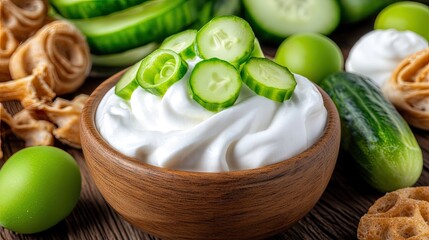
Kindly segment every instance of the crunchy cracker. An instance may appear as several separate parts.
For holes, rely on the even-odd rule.
[[[429,187],[411,187],[397,190],[389,193],[379,199],[369,208],[368,213],[361,218],[359,223],[357,235],[358,239],[363,240],[374,240],[378,239],[395,240],[400,240],[404,239],[413,240],[418,240],[429,239]]]

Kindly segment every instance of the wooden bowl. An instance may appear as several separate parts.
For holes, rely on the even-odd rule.
[[[97,107],[105,94],[118,80],[123,72],[111,77],[97,88],[90,97],[83,111],[81,121],[81,137],[83,152],[91,175],[105,199],[124,219],[148,233],[163,239],[206,239],[262,239],[280,233],[294,224],[310,211],[322,195],[329,181],[335,166],[338,154],[340,141],[340,125],[338,113],[332,101],[325,92],[321,91],[325,105],[328,111],[328,120],[323,135],[312,147],[294,157],[278,163],[254,169],[229,172],[211,173],[191,172],[167,169],[150,165],[124,155],[113,149],[101,136],[95,127],[95,115]]]

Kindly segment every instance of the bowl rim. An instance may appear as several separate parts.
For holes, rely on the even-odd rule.
[[[308,148],[292,157],[286,159],[279,162],[270,164],[256,168],[219,172],[204,172],[166,168],[149,164],[132,157],[127,156],[114,148],[103,138],[96,127],[95,118],[97,109],[103,97],[115,84],[125,72],[128,69],[124,69],[105,80],[91,93],[82,111],[81,122],[81,137],[83,132],[82,128],[86,128],[88,137],[92,139],[110,156],[117,156],[115,159],[118,163],[131,168],[141,168],[152,174],[159,175],[168,175],[180,177],[194,177],[206,179],[211,179],[226,178],[226,179],[247,177],[252,176],[260,176],[271,173],[277,169],[283,169],[289,165],[293,165],[301,159],[315,154],[323,145],[327,145],[322,139],[332,139],[336,133],[336,127],[340,133],[340,121],[338,112],[334,103],[325,91],[313,83],[317,88],[321,94],[324,102],[324,105],[327,110],[327,120],[322,134],[315,143]],[[119,162],[117,159],[121,159]]]

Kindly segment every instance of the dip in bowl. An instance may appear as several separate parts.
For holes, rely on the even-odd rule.
[[[123,72],[113,76],[98,87],[91,95],[82,113],[81,124],[82,147],[90,173],[106,201],[126,220],[148,233],[164,239],[262,239],[283,231],[294,224],[309,212],[320,198],[328,183],[334,169],[340,145],[340,124],[337,111],[331,99],[319,88],[327,113],[327,119],[320,137],[310,146],[301,152],[278,162],[254,168],[216,172],[180,170],[152,165],[121,153],[104,139],[96,126],[97,110],[103,98],[119,79]],[[259,156],[255,155],[256,162]],[[281,142],[279,148],[283,147]]]

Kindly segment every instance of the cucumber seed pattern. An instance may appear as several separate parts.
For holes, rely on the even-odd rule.
[[[276,4],[276,8],[279,9],[285,13],[283,18],[296,19],[301,19],[299,20],[307,19],[311,13],[310,12],[311,6],[314,4],[315,0],[273,0],[274,4]]]
[[[239,39],[236,37],[228,35],[224,30],[220,29],[214,29],[213,32],[213,36],[211,39],[211,44],[215,49],[219,49],[222,48],[228,50],[230,50],[234,45],[239,43]]]
[[[215,71],[212,75],[211,81],[209,83],[209,90],[213,91],[215,92],[220,90],[221,89],[225,91],[227,91],[230,85],[229,83],[231,82],[231,78],[227,76],[221,76],[216,72]]]
[[[268,85],[273,86],[279,86],[284,82],[280,80],[281,78],[281,73],[278,72],[277,69],[268,65],[258,64],[258,72],[261,78],[261,81],[267,83],[271,83]]]

